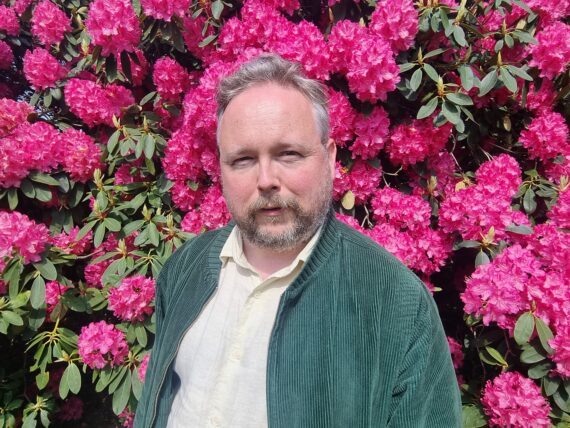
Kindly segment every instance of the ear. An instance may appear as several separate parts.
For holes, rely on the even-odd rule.
[[[327,161],[329,162],[329,166],[331,173],[332,178],[334,181],[335,171],[336,161],[337,147],[334,140],[329,138],[325,146],[325,149],[327,153]]]

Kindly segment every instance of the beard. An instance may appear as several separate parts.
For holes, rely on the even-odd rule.
[[[292,197],[284,198],[275,193],[261,194],[247,209],[244,215],[239,215],[231,202],[231,198],[225,198],[230,212],[244,238],[253,245],[261,248],[265,248],[280,252],[289,250],[309,241],[314,234],[325,221],[332,204],[332,179],[327,172],[327,177],[310,208],[304,209],[300,206],[296,198]],[[287,221],[290,216],[290,226],[279,232],[268,230],[263,226],[267,224],[277,224]],[[282,209],[279,216],[266,216],[260,215],[262,210],[269,207]],[[259,216],[263,218],[260,222]]]

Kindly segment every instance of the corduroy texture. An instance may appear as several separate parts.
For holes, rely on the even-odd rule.
[[[267,383],[268,427],[425,427],[444,428],[461,426],[460,396],[446,340],[433,299],[419,279],[392,256],[367,238],[336,220],[332,213],[312,254],[298,277],[283,294],[274,325],[268,352]],[[216,288],[220,269],[219,253],[231,230],[231,226],[199,236],[178,250],[169,260],[160,274],[157,285],[157,334],[135,420],[135,428],[164,427],[178,383],[172,366],[180,341]]]

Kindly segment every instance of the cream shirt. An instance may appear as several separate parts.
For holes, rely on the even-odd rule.
[[[248,262],[243,251],[241,233],[235,226],[220,253],[222,265],[218,287],[196,320],[184,335],[174,363],[174,370],[181,380],[181,384],[174,399],[168,421],[167,428],[234,427],[267,427],[266,390],[266,370],[268,346],[281,295],[299,273],[312,251],[318,239],[320,228],[290,265],[272,274],[264,280]]]

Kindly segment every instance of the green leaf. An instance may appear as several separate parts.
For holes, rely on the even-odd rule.
[[[118,388],[113,395],[112,402],[112,406],[113,412],[117,415],[123,411],[127,404],[130,397],[131,391],[131,379],[132,373],[128,369],[126,375],[122,383]]]
[[[35,199],[36,199],[42,202],[49,202],[52,200],[53,196],[51,190],[45,185],[41,184],[37,184],[34,186],[35,194]]]
[[[212,34],[200,42],[198,46],[200,47],[204,47],[208,45],[214,41],[217,37],[217,35],[213,34]]]
[[[132,375],[132,390],[133,394],[137,400],[140,400],[141,394],[142,394],[143,384],[140,379],[138,375],[138,370],[135,370]]]
[[[27,179],[22,180],[22,181],[20,185],[20,189],[25,196],[31,199],[35,198],[35,189],[32,183]]]
[[[532,81],[533,79],[524,69],[511,65],[506,65],[505,67],[507,68],[512,75],[516,76],[528,81]]]
[[[439,79],[439,75],[438,73],[433,66],[429,65],[431,64],[424,63],[423,68],[426,73],[429,77],[431,79],[435,82],[437,83]]]
[[[104,221],[106,227],[109,231],[113,232],[117,232],[121,230],[121,223],[117,220],[116,219],[111,217],[107,217]]]
[[[10,188],[7,193],[8,202],[10,210],[15,210],[18,204],[18,197],[17,190],[14,188]]]
[[[523,346],[523,351],[520,357],[521,362],[528,364],[533,364],[545,360],[546,356],[542,352],[541,350],[537,349],[537,347],[533,345]]]
[[[527,343],[532,335],[535,326],[534,315],[530,312],[524,313],[517,319],[514,330],[514,337],[516,342],[520,345]]]
[[[45,282],[42,276],[37,276],[33,282],[31,289],[30,302],[34,309],[39,309],[44,305],[45,301],[45,292],[46,294]]]
[[[519,225],[511,224],[506,227],[506,231],[522,235],[532,235],[534,232],[532,228],[528,226],[524,225]]]
[[[536,317],[536,327],[539,339],[542,346],[547,353],[552,354],[554,351],[548,343],[554,336],[548,325],[542,320],[538,317]]]
[[[110,55],[106,58],[105,63],[105,71],[107,78],[109,82],[112,82],[116,80],[118,76],[117,67],[117,63],[115,58],[114,55]]]
[[[461,93],[450,93],[446,95],[446,98],[453,103],[457,105],[468,106],[473,104],[471,97],[465,94]]]
[[[150,101],[155,97],[157,92],[156,91],[152,91],[144,96],[139,103],[139,105],[143,106],[144,105]]]
[[[138,342],[142,347],[146,347],[148,339],[147,335],[146,330],[143,325],[137,325],[135,328],[136,337]]]
[[[523,207],[525,211],[527,214],[531,214],[536,210],[537,206],[535,195],[534,191],[530,188],[528,188],[524,195],[523,200]]]
[[[157,247],[159,245],[160,239],[160,234],[156,226],[152,221],[147,228],[149,236],[150,241],[153,245]]]
[[[514,45],[514,41],[512,37],[508,34],[506,34],[504,38],[504,43],[508,46],[506,47],[512,48]]]
[[[529,7],[526,3],[520,0],[512,0],[513,2],[519,6],[524,10],[530,15],[532,16],[536,15],[534,13]]]
[[[65,369],[64,375],[67,371],[67,380],[69,388],[72,393],[76,394],[80,391],[81,387],[81,374],[79,369],[76,364],[72,363]]]
[[[36,375],[36,384],[39,390],[43,390],[47,385],[49,381],[49,372],[41,372]]]
[[[404,64],[399,64],[400,72],[401,73],[403,73],[407,71],[412,69],[418,65],[414,63],[402,63]]]
[[[417,115],[417,119],[422,119],[428,117],[434,112],[438,105],[438,99],[437,97],[433,97],[433,98],[420,108]]]
[[[155,141],[152,135],[148,134],[144,137],[143,141],[144,147],[144,153],[146,158],[150,159],[153,157],[155,150]]]
[[[465,428],[479,428],[487,426],[487,422],[484,413],[480,407],[472,405],[464,405],[462,408],[462,416],[463,422],[462,426]]]
[[[445,118],[451,123],[455,125],[456,124],[460,121],[460,116],[459,109],[453,104],[447,101],[444,101],[442,105],[442,112]]]
[[[219,20],[223,11],[224,7],[224,4],[222,0],[215,0],[211,5],[212,16],[215,20]]]
[[[567,394],[562,393],[560,389],[557,392],[552,395],[552,397],[557,406],[563,411],[567,413],[570,413],[570,401]]]
[[[75,239],[76,242],[82,239],[89,231],[93,229],[98,220],[93,220],[84,225],[78,233]]]
[[[496,69],[486,75],[481,82],[480,90],[478,96],[484,96],[494,88],[498,80],[497,73]]]
[[[531,44],[538,44],[537,40],[529,33],[525,31],[519,30],[514,30],[513,34],[518,40],[524,43]]]
[[[543,382],[544,390],[547,396],[551,396],[557,391],[561,384],[561,379],[556,377],[552,378],[548,377],[544,377],[542,381]]]
[[[528,371],[528,376],[532,379],[538,379],[542,378],[547,375],[554,366],[550,361],[546,360],[546,361],[541,362],[531,367]]]
[[[117,148],[121,132],[120,130],[116,130],[111,136],[108,141],[107,144],[107,148],[109,152],[109,153],[113,154]]]
[[[506,367],[508,367],[508,363],[504,360],[503,356],[495,349],[489,346],[488,346],[484,348],[494,360],[498,362],[501,366]]]
[[[503,67],[501,70],[500,79],[511,93],[515,93],[517,90],[517,84],[516,80],[510,73],[507,69]]]
[[[44,278],[51,281],[55,281],[57,278],[57,271],[53,263],[49,259],[44,258],[40,262],[32,264],[40,273]]]
[[[418,68],[412,75],[410,81],[410,86],[411,90],[415,92],[419,87],[421,83],[423,75],[423,72],[421,68]]]
[[[445,52],[449,49],[438,48],[429,52],[422,56],[424,60],[435,56]]]
[[[456,250],[462,248],[479,248],[481,247],[481,243],[479,241],[471,240],[465,240],[458,244],[453,248]]]
[[[22,317],[16,313],[12,311],[2,311],[0,314],[8,323],[17,326],[22,326],[24,323]]]
[[[94,234],[93,245],[96,247],[100,246],[103,241],[105,234],[105,225],[104,223],[100,223],[96,228]]]
[[[463,29],[460,25],[455,25],[453,30],[453,34],[454,38],[458,45],[462,47],[466,47],[468,44],[465,37],[465,33]]]
[[[486,251],[480,250],[482,251],[479,251],[475,259],[475,267],[479,267],[478,266],[490,263],[490,260],[488,256],[485,252]]]
[[[62,399],[66,398],[68,394],[70,389],[69,386],[68,378],[69,374],[68,370],[69,366],[64,371],[59,384],[59,394]]]
[[[35,182],[44,184],[48,185],[57,186],[59,185],[59,183],[56,179],[51,176],[41,172],[33,171],[28,176],[29,179]]]

